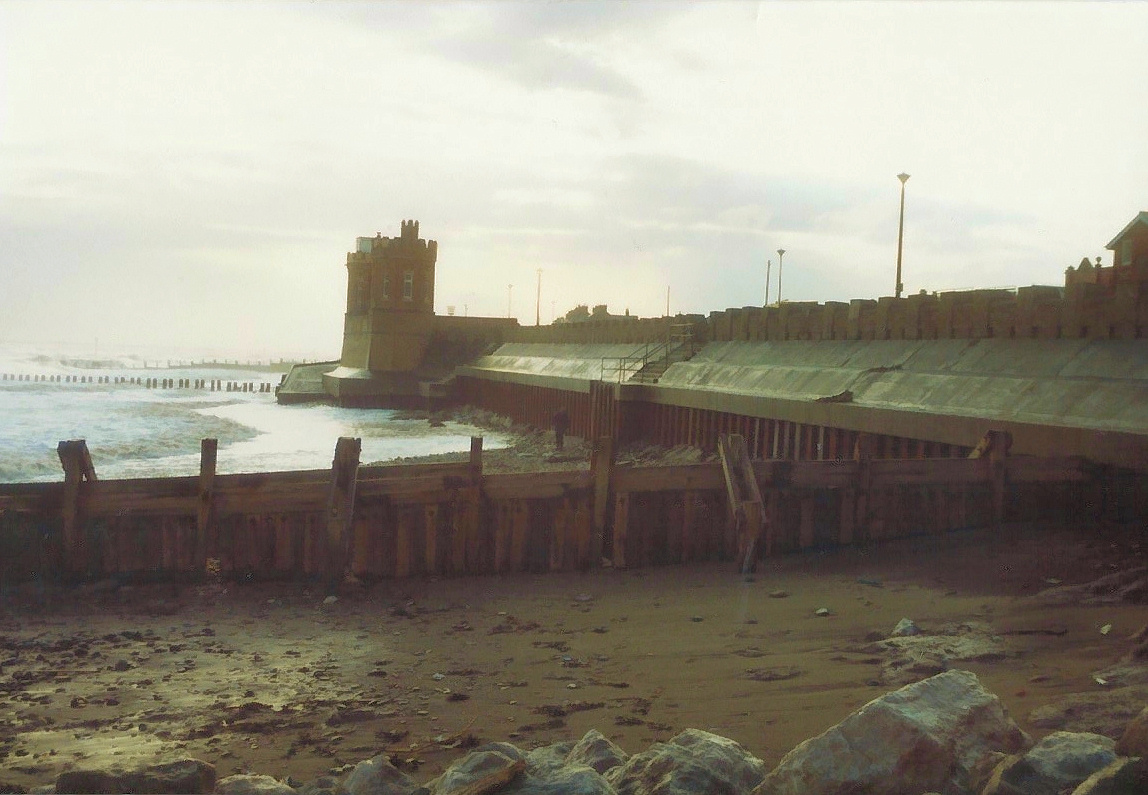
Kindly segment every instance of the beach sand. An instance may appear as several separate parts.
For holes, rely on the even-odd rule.
[[[1143,606],[1046,607],[1027,597],[1050,584],[1082,582],[1144,561],[1139,528],[1029,526],[953,533],[863,547],[781,556],[764,563],[751,583],[740,580],[729,563],[563,574],[419,579],[345,587],[332,602],[319,587],[297,583],[118,586],[110,582],[73,590],[8,588],[0,601],[0,780],[25,786],[51,782],[63,769],[137,765],[189,756],[215,763],[220,776],[253,771],[302,782],[385,751],[421,781],[429,778],[475,743],[506,739],[524,748],[577,738],[595,727],[633,753],[690,726],[729,736],[769,763],[894,686],[882,679],[882,657],[869,645],[906,616],[927,632],[956,624],[992,627],[995,651],[949,665],[975,671],[1025,729],[1039,736],[1047,731],[1030,723],[1029,712],[1068,693],[1097,691],[1092,672],[1117,662],[1133,646],[1128,637],[1146,622]]]

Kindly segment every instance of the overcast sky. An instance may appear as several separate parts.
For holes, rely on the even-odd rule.
[[[765,266],[784,247],[784,298],[822,301],[888,295],[893,291],[900,171],[908,171],[904,258],[906,291],[1062,283],[1064,267],[1106,253],[1103,247],[1148,201],[1148,3],[756,3],[742,2],[320,3],[0,2],[0,340],[101,340],[338,356],[345,296],[345,256],[357,235],[398,235],[401,219],[419,219],[422,236],[439,242],[436,311],[506,316],[509,292],[519,321],[534,323],[536,269],[542,268],[542,321],[584,302],[645,316],[663,314],[668,286],[672,312],[700,312],[764,302]]]

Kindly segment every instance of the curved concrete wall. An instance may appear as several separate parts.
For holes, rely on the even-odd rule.
[[[657,385],[810,402],[852,391],[852,405],[897,410],[1132,433],[1148,435],[1148,344],[1137,341],[1021,340],[991,340],[730,342],[709,344],[691,360],[671,365]]]
[[[502,373],[593,381],[602,380],[603,359],[616,359],[630,356],[645,346],[631,344],[557,344],[507,343],[502,345],[491,355],[481,357],[466,367],[457,369],[463,376],[479,370],[483,374]]]

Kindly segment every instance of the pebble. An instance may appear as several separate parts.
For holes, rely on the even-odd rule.
[[[782,590],[774,590],[767,595],[771,598],[777,599],[786,598],[790,596],[789,592]]]
[[[823,607],[819,608],[815,611],[815,615],[821,617],[826,617],[831,615],[831,611],[827,608]]]
[[[334,595],[329,595],[323,600],[323,604],[328,605],[334,604],[338,601],[338,597]]]
[[[696,623],[704,621],[704,617],[696,615],[691,617],[691,621]]]

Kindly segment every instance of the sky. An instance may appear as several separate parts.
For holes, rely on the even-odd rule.
[[[903,280],[907,292],[1056,283],[1083,257],[1111,259],[1103,246],[1148,203],[1147,2],[766,2],[240,2],[0,2],[0,341],[99,341],[104,347],[137,343],[337,358],[345,304],[345,259],[357,236],[398,235],[402,219],[419,219],[421,237],[439,241],[435,311],[549,321],[581,303],[649,317],[677,312],[698,313],[764,303],[767,261],[771,261],[770,301],[777,300],[778,249],[784,249],[783,299],[822,302],[893,294],[901,172],[907,172]]]

